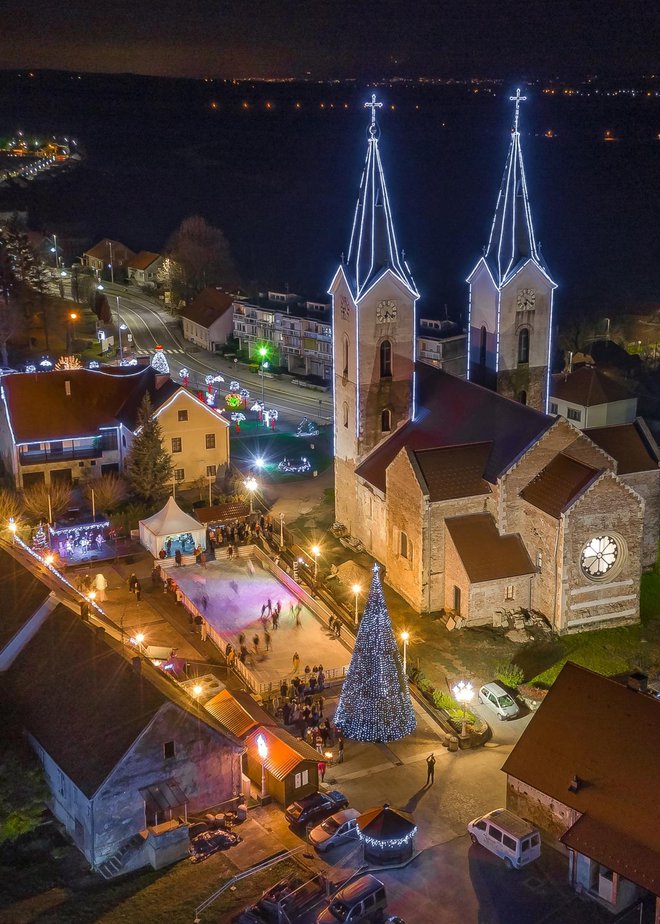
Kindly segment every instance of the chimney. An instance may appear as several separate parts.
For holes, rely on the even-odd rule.
[[[568,788],[570,792],[577,793],[579,792],[583,785],[583,779],[582,781],[576,773],[574,775],[569,784]]]
[[[635,671],[628,676],[626,684],[629,689],[638,692],[647,692],[648,686],[648,676],[640,671]]]
[[[569,351],[568,356],[568,371],[570,374],[573,370],[573,351]]]
[[[139,656],[135,656],[131,659],[132,663],[133,669],[137,674],[141,674],[141,659]]]
[[[155,387],[157,391],[171,379],[170,375],[164,374],[156,374],[155,379]]]
[[[71,396],[71,384],[70,380],[65,380],[65,392],[66,396]]]

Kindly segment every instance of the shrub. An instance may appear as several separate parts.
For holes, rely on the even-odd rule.
[[[417,685],[420,691],[424,693],[432,691],[432,684],[427,678],[423,677],[417,681]]]
[[[447,711],[454,710],[460,708],[458,704],[454,698],[446,692],[439,690],[435,690],[433,694],[433,703],[435,708]]]
[[[524,672],[519,666],[510,662],[498,665],[495,672],[495,676],[506,686],[513,688],[517,687],[524,681]]]

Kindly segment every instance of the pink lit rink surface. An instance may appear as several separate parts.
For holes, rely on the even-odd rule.
[[[294,676],[292,657],[296,650],[300,658],[300,675],[306,666],[322,664],[326,670],[347,665],[350,660],[350,652],[343,643],[332,636],[329,631],[305,605],[301,603],[300,626],[296,626],[294,617],[290,613],[290,605],[301,602],[296,595],[262,567],[259,560],[241,559],[237,561],[211,561],[205,569],[195,565],[172,569],[169,573],[185,595],[192,601],[213,628],[239,651],[238,636],[242,632],[254,663],[247,664],[260,680],[271,681]],[[283,605],[278,630],[269,629],[273,647],[266,654],[263,627],[260,619],[262,605],[269,599],[274,607],[279,599]],[[259,636],[259,657],[254,659],[252,639],[256,632]],[[208,599],[205,611],[202,602],[204,593]],[[252,574],[248,565],[249,560],[254,569]]]

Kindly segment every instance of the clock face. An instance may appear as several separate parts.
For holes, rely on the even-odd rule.
[[[382,323],[396,320],[397,314],[397,303],[393,300],[387,299],[379,302],[377,306],[376,313],[377,320]]]
[[[535,305],[536,291],[531,288],[524,288],[519,290],[517,296],[517,304],[518,310],[528,311],[534,309]]]
[[[615,565],[619,557],[619,544],[614,538],[605,535],[591,538],[581,550],[580,562],[583,573],[589,578],[598,579],[606,575]]]
[[[344,320],[348,319],[350,314],[350,308],[348,300],[346,296],[342,295],[340,303],[341,315]]]

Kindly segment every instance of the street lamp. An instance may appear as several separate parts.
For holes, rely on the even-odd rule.
[[[121,336],[122,330],[127,330],[128,328],[125,323],[119,323],[118,326],[119,353],[120,357],[120,363],[123,358],[123,353],[122,338]],[[117,297],[117,302],[119,305],[119,297]]]
[[[71,311],[68,316],[68,319],[70,323],[68,327],[68,340],[69,338],[68,352],[72,352],[75,339],[75,322],[78,318],[77,312]]]
[[[15,520],[14,517],[10,517],[8,525],[9,529],[12,534],[13,537],[17,536],[16,535],[17,529],[17,525]]]
[[[254,493],[258,487],[257,481],[252,477],[250,477],[245,480],[244,485],[245,489],[248,491],[250,499],[250,514],[254,513],[253,499]]]
[[[256,741],[258,753],[262,766],[261,795],[262,805],[266,800],[267,796],[266,785],[266,768],[265,763],[268,756],[268,747],[263,734],[258,734]]]
[[[198,700],[201,695],[203,691],[203,687],[201,685],[197,684],[193,686],[192,691],[193,695],[196,700]]]
[[[352,587],[352,591],[355,596],[355,600],[354,617],[355,625],[357,628],[358,622],[358,597],[361,592],[362,588],[360,584],[354,584]]]
[[[403,669],[404,675],[406,675],[407,669],[407,648],[410,637],[410,633],[404,630],[401,634],[401,638],[403,642]]]
[[[610,337],[610,326],[611,320],[609,317],[605,317],[604,320],[606,323],[606,340],[609,341]]]
[[[280,523],[280,549],[284,548],[284,515],[281,511],[279,515]]]
[[[455,698],[463,707],[463,718],[461,735],[464,737],[466,734],[467,716],[467,706],[472,700],[474,696],[474,691],[470,682],[460,681],[451,689]]]
[[[257,351],[260,358],[261,382],[261,399],[262,409],[265,405],[264,392],[265,376],[264,371],[268,366],[266,359],[268,355],[268,350],[265,346],[261,346]]]
[[[318,575],[318,558],[321,552],[319,545],[314,545],[311,550],[314,557],[314,579],[316,582]]]

